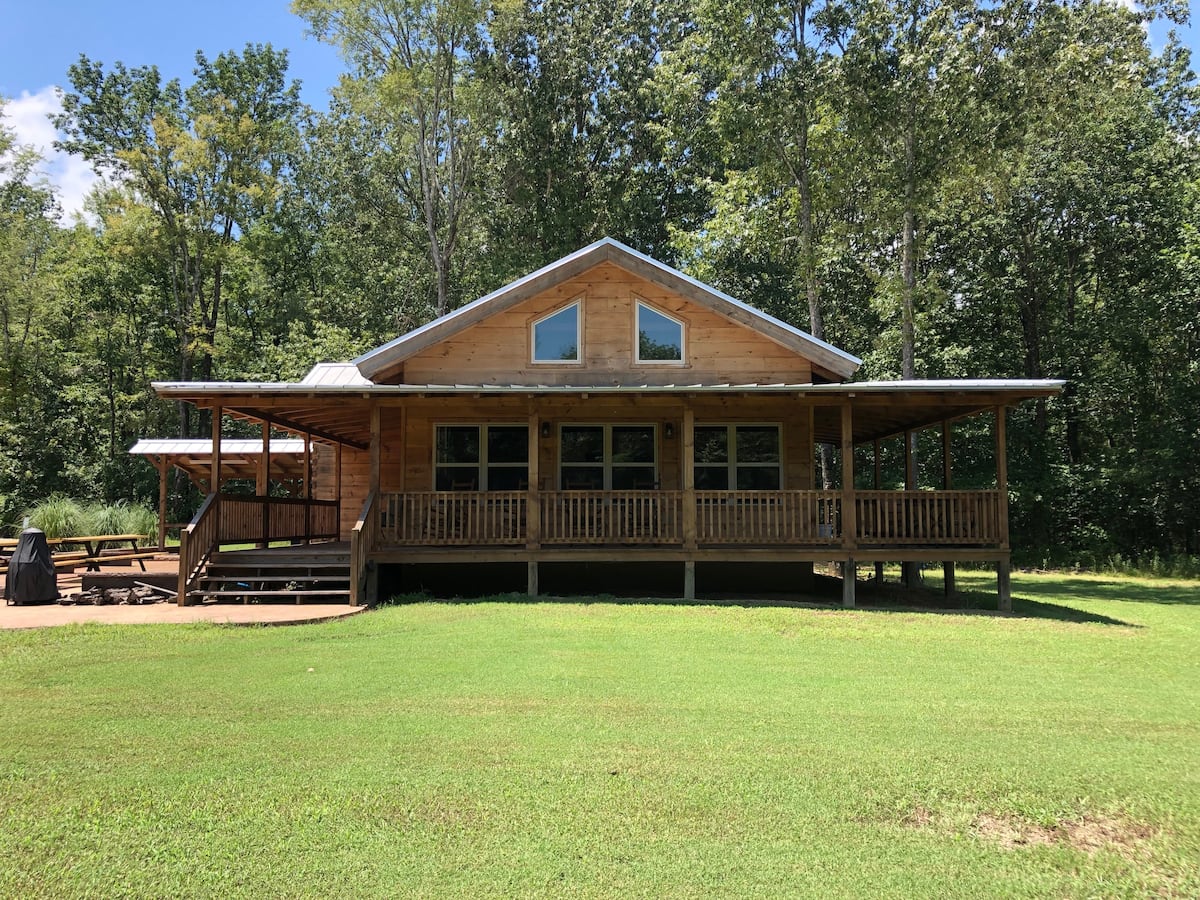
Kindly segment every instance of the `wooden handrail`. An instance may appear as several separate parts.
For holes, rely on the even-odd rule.
[[[180,532],[179,565],[177,601],[178,606],[187,606],[187,595],[219,541],[220,505],[221,494],[213,493],[208,496],[189,524]]]
[[[351,532],[350,549],[350,604],[356,606],[362,605],[369,555],[377,542],[380,526],[380,518],[375,508],[377,495],[373,490],[368,495],[361,512]]]

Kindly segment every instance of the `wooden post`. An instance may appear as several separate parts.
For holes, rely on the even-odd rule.
[[[336,521],[340,540],[342,529],[341,523],[342,501],[343,496],[342,485],[343,445],[340,443],[336,445],[334,464],[334,477],[335,481],[334,498],[337,504]]]
[[[540,502],[540,415],[531,407],[528,416],[528,471],[526,505],[526,550],[536,550],[540,548],[541,513]],[[531,584],[534,590],[530,591],[531,596],[536,594],[537,580],[536,562],[531,561]]]
[[[527,594],[531,597],[536,597],[539,593],[539,579],[538,562],[534,558],[527,561]]]
[[[684,590],[683,592],[685,600],[695,600],[696,595],[695,584],[695,580],[696,564],[694,560],[687,560],[684,564]]]
[[[167,476],[170,465],[166,457],[156,457],[156,467],[159,472],[159,505],[157,547],[160,552],[165,550],[167,515],[167,509],[168,491]]]
[[[855,606],[855,589],[856,571],[853,551],[856,547],[857,533],[855,501],[854,468],[854,453],[852,407],[848,402],[842,406],[841,413],[842,489],[841,508],[842,530],[842,549],[848,553],[843,566],[843,605],[849,607]]]
[[[944,420],[941,424],[942,438],[943,489],[947,491],[952,490],[951,427],[949,420]],[[944,596],[950,599],[956,592],[956,581],[955,562],[951,560],[943,561],[944,589]]]
[[[905,492],[915,490],[917,486],[916,458],[914,452],[916,432],[907,429],[904,433],[904,452]],[[902,581],[906,588],[913,589],[920,584],[919,564],[911,561],[906,561],[901,563]],[[911,530],[913,525],[911,508],[905,503],[904,519],[906,528]]]
[[[210,493],[219,493],[221,486],[220,476],[221,460],[221,453],[222,407],[218,405],[213,408],[211,429],[212,441],[210,486]]]
[[[264,421],[261,428],[261,450],[256,475],[256,494],[262,498],[262,522],[261,541],[257,542],[257,546],[264,548],[269,547],[270,535],[270,505],[268,500],[270,489],[270,424]]]
[[[881,468],[881,464],[880,441],[876,438],[873,442],[873,488],[877,491],[881,490],[882,485]],[[874,564],[874,581],[876,585],[882,585],[884,582],[884,565],[882,561],[876,561]]]
[[[1010,558],[1008,554],[1010,547],[1008,524],[1008,488],[1006,446],[1006,408],[999,404],[995,409],[995,437],[998,499],[997,510],[997,527],[1001,550],[1005,551],[1004,558],[997,562],[998,609],[1002,612],[1012,612],[1010,573]]]
[[[312,485],[312,434],[304,433],[304,497],[305,503],[304,544],[308,545],[311,541],[311,502],[313,498]]]
[[[697,517],[694,469],[694,411],[686,399],[682,417],[681,454],[682,496],[682,513],[683,549],[688,550],[695,550],[697,546]]]
[[[372,403],[370,410],[370,434],[369,491],[377,494],[380,490],[381,432],[381,420],[380,409],[377,403]]]

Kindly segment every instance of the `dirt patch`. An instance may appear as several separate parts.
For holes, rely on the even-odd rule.
[[[1077,819],[1067,820],[1048,827],[1013,816],[1000,816],[986,813],[977,816],[973,824],[973,832],[978,837],[998,844],[1006,849],[1014,849],[1019,847],[1057,845],[1068,846],[1091,855],[1101,851],[1114,852],[1126,857],[1143,855],[1153,831],[1148,826],[1120,818],[1100,815],[1086,815]]]

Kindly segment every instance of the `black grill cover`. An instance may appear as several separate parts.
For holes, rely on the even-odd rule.
[[[23,531],[9,563],[8,573],[5,582],[4,597],[7,602],[18,604],[50,602],[58,599],[57,574],[45,535],[42,530],[31,528]]]

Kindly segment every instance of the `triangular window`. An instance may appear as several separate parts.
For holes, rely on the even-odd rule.
[[[534,363],[580,363],[581,327],[580,302],[577,300],[571,304],[548,315],[534,322],[532,326],[532,351],[531,358]]]
[[[637,348],[636,359],[637,363],[683,363],[685,359],[684,352],[684,328],[683,323],[639,301],[637,305]]]

